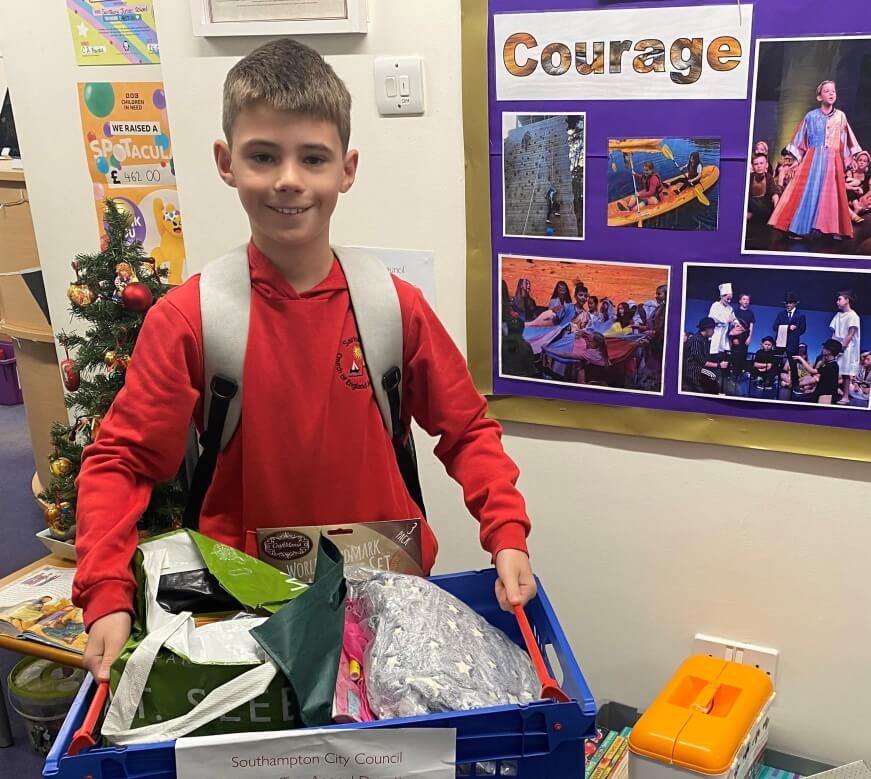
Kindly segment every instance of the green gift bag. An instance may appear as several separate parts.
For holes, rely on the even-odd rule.
[[[101,732],[111,743],[123,745],[173,740],[184,735],[206,735],[329,724],[343,633],[345,586],[342,555],[328,539],[321,538],[315,581],[308,587],[269,565],[190,530],[181,530],[141,543],[133,563],[137,581],[136,614],[130,642],[112,668],[112,698]],[[220,603],[237,603],[241,610],[264,612],[272,616],[246,616],[197,626],[190,611],[173,614],[159,605],[166,600],[167,582],[173,582],[177,595],[187,580],[220,589]],[[209,594],[197,593],[192,601],[209,602]]]

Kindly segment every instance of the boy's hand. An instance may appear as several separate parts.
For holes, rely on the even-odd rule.
[[[111,665],[120,653],[129,638],[131,630],[131,617],[129,613],[120,611],[108,614],[95,621],[91,626],[84,655],[84,664],[86,668],[95,678],[99,682],[108,681]]]
[[[510,549],[503,549],[497,553],[495,560],[495,567],[499,578],[496,583],[495,588],[496,596],[500,606],[504,611],[511,611],[514,605],[524,605],[536,595],[536,585],[528,555],[520,550]]]

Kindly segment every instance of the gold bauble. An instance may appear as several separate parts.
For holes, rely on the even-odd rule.
[[[73,468],[73,464],[72,461],[65,457],[59,457],[51,461],[50,466],[50,470],[53,476],[60,478],[65,476],[72,472]]]
[[[104,359],[105,364],[111,368],[115,363],[117,359],[117,355],[115,351],[109,351],[106,352]]]
[[[52,525],[60,518],[61,512],[59,506],[55,504],[51,504],[44,509],[44,516],[47,524]]]
[[[93,303],[96,297],[92,290],[84,283],[74,283],[69,285],[67,293],[68,298],[73,304],[81,306],[87,306]]]

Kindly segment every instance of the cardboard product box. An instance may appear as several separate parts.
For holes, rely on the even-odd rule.
[[[417,519],[336,525],[258,529],[258,557],[303,582],[310,583],[314,577],[319,536],[324,533],[343,553],[346,565],[356,565],[414,575],[422,575],[421,554],[421,520]]]

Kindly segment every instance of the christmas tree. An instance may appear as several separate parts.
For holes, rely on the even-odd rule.
[[[101,421],[124,384],[126,372],[132,358],[137,337],[146,313],[155,300],[167,292],[162,280],[168,273],[146,256],[141,243],[132,239],[132,215],[109,198],[105,204],[105,234],[98,254],[79,254],[71,265],[77,276],[67,292],[73,317],[90,323],[83,335],[62,332],[56,337],[67,354],[61,365],[67,407],[74,412],[74,424],[56,423],[52,429],[53,453],[50,466],[53,479],[40,495],[51,536],[68,541],[75,535],[76,493],[75,481],[80,468],[83,449],[96,438]],[[139,521],[139,531],[147,535],[165,531],[180,524],[185,495],[180,481],[157,483],[148,507]]]

